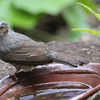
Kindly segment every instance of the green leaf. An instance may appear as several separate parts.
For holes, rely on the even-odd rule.
[[[10,23],[10,26],[15,26],[27,29],[31,29],[30,28],[35,26],[37,24],[39,17],[40,16],[34,16],[25,12],[19,10],[14,8],[15,7],[12,7],[11,3],[12,5],[12,0],[0,0],[0,20],[4,20]]]
[[[99,12],[100,10],[99,8],[98,8],[97,9]]]
[[[79,0],[77,1],[85,5],[86,5],[91,8],[94,9],[95,9],[97,5],[96,2],[95,2],[92,0]]]
[[[87,9],[93,14],[94,14],[97,19],[100,20],[100,14],[96,13],[89,7],[81,3],[76,3],[80,5],[81,5]]]
[[[100,14],[96,13],[94,13],[95,17],[100,21]]]
[[[10,21],[10,20],[12,17],[10,3],[11,5],[11,0],[0,0],[0,19],[8,21]]]
[[[77,2],[77,4],[81,5],[87,9],[92,13],[94,14],[95,12],[89,7],[81,3]]]
[[[77,0],[23,0],[25,1],[21,0],[14,0],[13,2],[13,6],[19,9],[27,12],[31,14],[38,14],[45,13],[53,15],[57,15],[58,14],[64,9],[67,7],[71,6],[71,5],[75,4],[75,1]]]
[[[91,33],[98,36],[100,32],[100,31],[97,31],[88,29],[84,29],[74,28],[76,29],[72,29],[72,31],[82,31]]]
[[[13,6],[11,10],[12,12],[12,20],[13,26],[16,26],[22,28],[29,29],[36,26],[37,23],[39,19],[39,16],[34,16],[25,12],[19,10],[14,8]]]

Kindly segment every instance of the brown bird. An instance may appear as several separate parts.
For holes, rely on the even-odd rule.
[[[0,21],[0,59],[2,59],[2,60],[12,64],[16,67],[17,71],[21,70],[22,68],[25,71],[31,71],[33,66],[41,65],[50,63],[54,61],[57,62],[71,65],[72,67],[76,67],[79,62],[78,60],[72,57],[68,56],[64,54],[62,54],[55,52],[50,51],[47,47],[45,43],[41,42],[36,42],[30,38],[22,34],[15,32],[12,30],[10,28],[7,22],[3,21]]]

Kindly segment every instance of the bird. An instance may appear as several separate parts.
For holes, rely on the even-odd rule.
[[[80,61],[72,57],[68,56],[64,54],[61,54],[57,52],[54,52],[48,49],[48,45],[47,47],[46,43],[42,42],[37,42],[32,39],[29,37],[23,34],[16,32],[13,31],[10,27],[8,22],[1,20],[0,21],[0,59],[13,65],[14,65],[17,71],[17,72],[21,70],[26,71],[24,72],[30,71],[35,67],[39,65],[43,65],[48,64],[53,62],[57,62],[71,65],[73,67],[77,67],[77,63],[78,65]]]

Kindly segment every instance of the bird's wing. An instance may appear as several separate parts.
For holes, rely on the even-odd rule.
[[[45,43],[41,42],[36,42],[32,41],[34,42],[30,41],[24,41],[26,42],[21,42],[21,43],[16,45],[14,49],[10,50],[12,51],[8,53],[4,56],[3,60],[7,61],[8,62],[16,63],[23,64],[31,64],[35,65],[48,63],[52,61],[48,54],[49,53],[45,50],[46,48],[46,47]]]
[[[26,64],[24,65],[28,64],[36,66],[36,65],[40,65],[50,63],[54,61],[55,62],[66,64],[70,65],[74,67],[77,67],[79,64],[84,63],[83,61],[80,63],[79,60],[74,57],[70,56],[69,56],[66,54],[55,52],[49,51],[46,47],[45,43],[41,42],[27,41],[23,42],[22,42],[16,45],[15,48],[12,49],[11,52],[10,52],[6,54],[5,55],[2,60],[6,61],[10,63],[11,63]]]

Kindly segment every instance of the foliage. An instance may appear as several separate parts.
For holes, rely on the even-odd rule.
[[[81,28],[88,27],[86,21],[86,15],[87,15],[85,10],[81,7],[76,5],[76,1],[80,1],[78,0],[23,0],[0,0],[0,19],[3,20],[8,21],[13,28],[13,26],[25,29],[30,29],[35,27],[38,23],[42,16],[42,15],[47,14],[52,16],[56,16],[60,14],[62,14],[62,16],[64,19],[67,24],[68,22],[68,24],[70,28],[71,29],[75,27],[77,28],[77,27]],[[81,0],[82,3],[87,4],[93,8],[95,6],[93,2],[85,0]],[[70,37],[74,37],[74,39],[78,39],[81,35],[80,32],[76,34],[77,33],[73,32],[70,35]],[[79,17],[80,16],[82,17]]]
[[[9,22],[14,26],[21,27],[26,29],[27,28],[31,28],[35,26],[38,22],[39,18],[40,18],[41,14],[45,13],[48,14],[55,16],[59,14],[62,10],[69,6],[70,6],[75,3],[75,0],[59,0],[59,3],[58,0],[23,0],[25,1],[21,0],[0,0],[0,19],[1,19],[5,20]]]
[[[89,29],[82,29],[76,28],[71,30],[76,31],[82,31],[91,33],[96,35],[99,36],[100,31],[97,31]],[[91,8],[81,3],[77,3],[80,5],[81,5],[87,9],[93,14],[94,14],[94,15],[100,22],[100,14],[99,13],[95,13]],[[98,7],[97,9],[100,11],[100,9]]]
[[[65,9],[63,14],[64,16],[62,17],[64,17],[66,22],[69,24],[70,28],[70,30],[73,28],[89,28],[89,26],[86,21],[87,21],[87,11],[83,8],[82,7],[75,4],[74,3],[73,8],[72,6],[68,8],[70,9]],[[81,31],[82,32],[69,31],[70,35],[69,33],[70,40],[71,38],[71,41],[77,41],[84,33],[85,35],[85,33]],[[80,1],[82,3],[87,4],[88,5],[94,9],[95,8],[95,4],[92,2],[88,0],[77,0]]]
[[[100,32],[100,31],[98,31],[87,29],[80,29],[76,28],[71,30],[76,31],[82,31],[91,33],[98,36]]]

